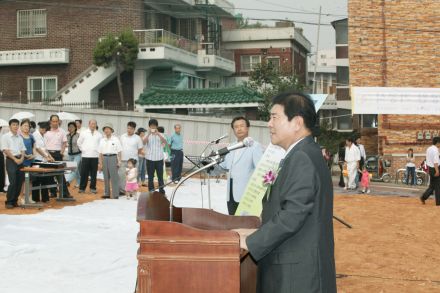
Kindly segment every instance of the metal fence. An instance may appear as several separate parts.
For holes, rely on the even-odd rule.
[[[192,53],[197,54],[198,46],[197,42],[192,41],[183,37],[170,32],[163,29],[150,29],[146,30],[133,30],[139,42],[139,46],[146,45],[153,45],[166,44],[178,48],[185,50]]]

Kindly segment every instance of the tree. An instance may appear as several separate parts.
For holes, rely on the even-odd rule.
[[[245,19],[241,13],[235,15],[235,20],[237,27],[237,28],[241,29],[254,28],[265,28],[269,27],[269,26],[258,21],[255,23],[250,24],[248,18]]]
[[[116,68],[118,88],[121,106],[125,107],[125,101],[122,87],[121,74],[125,71],[131,71],[134,69],[137,58],[138,50],[138,40],[131,30],[125,30],[117,36],[109,34],[105,37],[100,39],[95,48],[93,56],[94,58],[94,64],[98,66],[109,66],[114,64]]]
[[[261,120],[269,121],[270,117],[270,113],[271,101],[274,96],[281,92],[292,90],[302,91],[304,89],[304,85],[299,80],[297,76],[293,74],[290,66],[285,66],[280,68],[274,67],[272,63],[263,60],[261,64],[257,65],[255,69],[250,74],[249,81],[245,83],[245,86],[253,90],[260,92],[265,98],[265,102],[259,109],[259,115]]]

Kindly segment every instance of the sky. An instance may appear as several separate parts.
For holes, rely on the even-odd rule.
[[[329,22],[339,19],[347,18],[347,0],[334,0],[330,1],[320,0],[308,0],[304,1],[286,0],[227,0],[236,7],[235,12],[243,14],[244,18],[267,19],[288,19],[296,22],[296,26],[304,28],[304,34],[308,40],[313,44],[312,52],[316,52],[317,31],[318,25],[303,24],[303,22],[318,24],[319,14],[319,7],[322,6],[322,14],[332,14],[321,16],[321,23],[319,49],[335,49],[335,36],[333,28]],[[271,21],[266,24],[273,25],[275,21]],[[257,21],[251,19],[250,22],[252,23]]]

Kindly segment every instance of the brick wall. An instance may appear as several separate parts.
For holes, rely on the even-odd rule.
[[[394,1],[376,0],[371,1],[349,0],[349,36],[350,86],[381,87],[440,87],[440,76],[438,69],[440,65],[440,34],[437,30],[440,26],[440,19],[438,15],[440,8],[440,1],[432,0],[419,1],[409,0]],[[393,169],[402,165],[397,156],[405,153],[409,147],[413,148],[415,153],[423,153],[430,144],[430,140],[416,140],[417,131],[440,131],[440,117],[424,115],[379,115],[378,142],[379,152],[393,160]]]
[[[306,65],[306,58],[295,52],[293,61],[292,58],[292,48],[269,48],[264,50],[267,54],[263,55],[262,49],[238,49],[234,50],[234,56],[236,67],[236,76],[248,76],[250,72],[241,72],[241,55],[261,55],[263,60],[264,57],[280,57],[280,67],[294,69],[296,73],[299,77],[301,82],[305,83]],[[294,60],[294,65],[291,65]]]
[[[64,0],[52,5],[46,3],[39,4],[8,2],[0,3],[0,50],[44,49],[49,48],[70,48],[70,63],[66,65],[41,65],[0,67],[0,90],[4,96],[17,96],[17,92],[27,92],[26,81],[28,75],[58,75],[58,89],[93,64],[93,50],[98,39],[110,32],[117,33],[125,29],[139,29],[144,27],[143,12],[143,0],[100,0],[96,1],[76,0]],[[47,9],[47,36],[30,38],[17,38],[17,10],[24,9]]]

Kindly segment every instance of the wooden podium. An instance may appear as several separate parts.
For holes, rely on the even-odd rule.
[[[238,293],[256,293],[256,266],[249,254],[245,251],[240,250],[238,233],[228,230],[238,228],[258,228],[260,224],[260,218],[252,216],[228,216],[206,209],[173,207],[174,222],[169,222],[169,202],[162,193],[141,194],[138,200],[137,220],[140,224],[140,231],[136,240],[141,244],[138,251],[138,278],[137,293],[215,293],[219,292]]]

